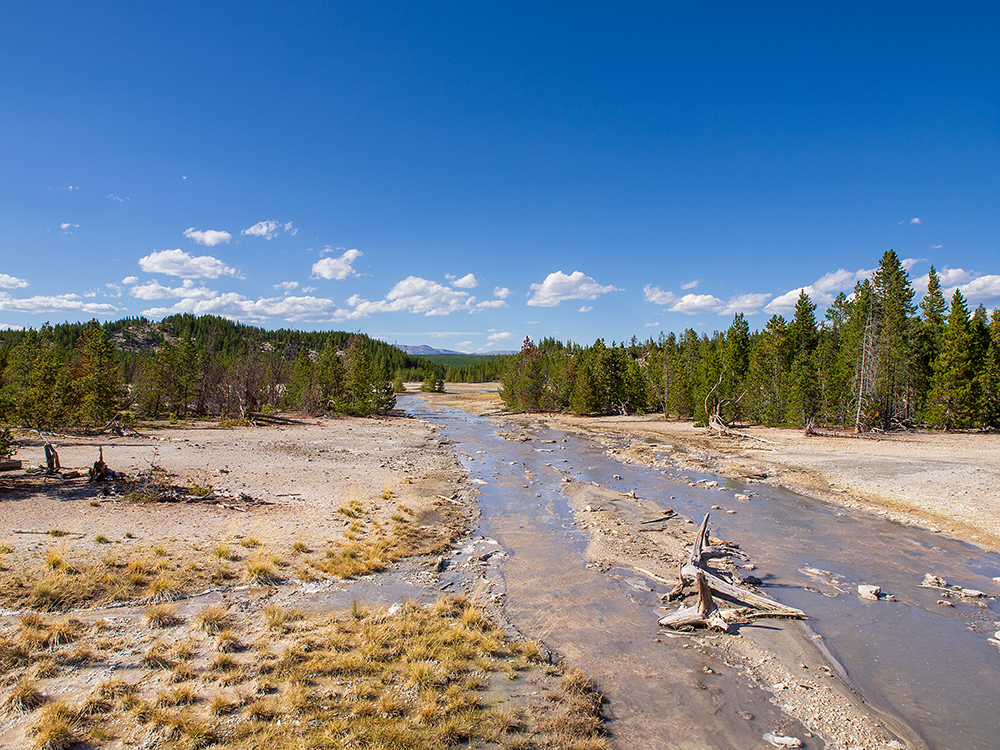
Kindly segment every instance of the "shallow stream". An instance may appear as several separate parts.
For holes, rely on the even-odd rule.
[[[995,599],[946,598],[953,606],[940,605],[941,592],[918,587],[928,572],[951,583],[997,595],[1000,556],[935,534],[835,506],[763,484],[747,486],[715,476],[619,463],[594,441],[561,431],[535,430],[535,438],[556,440],[551,452],[538,452],[538,442],[509,442],[495,435],[497,423],[408,396],[400,401],[410,414],[437,424],[481,489],[479,533],[497,539],[505,549],[506,611],[513,624],[528,636],[540,639],[594,677],[609,699],[609,727],[618,747],[709,748],[762,747],[762,733],[778,730],[804,739],[803,748],[823,748],[822,741],[780,713],[765,690],[746,682],[687,638],[668,643],[657,634],[659,593],[666,589],[630,570],[599,571],[586,565],[587,532],[576,528],[562,489],[562,476],[637,495],[699,521],[709,511],[715,536],[737,542],[748,553],[768,595],[808,613],[804,628],[818,640],[852,686],[914,746],[992,750],[1000,746],[1000,650],[986,639],[1000,628],[1000,607]],[[896,600],[863,601],[856,594],[856,584],[875,584]],[[767,649],[773,626],[744,626],[741,631]],[[721,487],[689,486],[698,479],[717,481]],[[751,494],[747,501],[736,500],[736,494]]]

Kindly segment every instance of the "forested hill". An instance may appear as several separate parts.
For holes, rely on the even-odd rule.
[[[1000,309],[989,315],[982,305],[971,313],[959,289],[955,290],[948,305],[933,266],[929,273],[928,290],[917,306],[907,273],[894,251],[887,251],[871,279],[860,282],[849,297],[842,292],[817,322],[815,303],[802,291],[791,320],[775,314],[762,330],[751,332],[744,315],[737,314],[728,330],[707,336],[692,329],[646,341],[606,345],[601,339],[588,348],[547,339],[536,344],[528,339],[505,370],[500,393],[508,409],[520,411],[569,411],[580,414],[659,413],[704,422],[711,418],[771,425],[821,424],[865,430],[923,426],[966,429],[1000,428]]]

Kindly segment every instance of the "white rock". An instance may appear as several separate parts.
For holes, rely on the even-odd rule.
[[[881,590],[879,586],[874,585],[858,584],[858,596],[863,599],[870,600],[878,600]]]
[[[802,746],[802,742],[798,738],[780,735],[770,732],[763,734],[763,739],[773,746],[775,747],[790,748],[798,748]]]

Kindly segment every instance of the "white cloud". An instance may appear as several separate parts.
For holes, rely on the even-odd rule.
[[[900,261],[903,268],[908,272],[915,266],[920,263],[926,262],[928,260],[925,258],[905,258]]]
[[[724,304],[721,300],[712,295],[706,294],[699,295],[693,294],[688,294],[681,297],[668,309],[673,312],[679,312],[689,315],[693,315],[711,312],[718,312]]]
[[[811,285],[794,289],[776,297],[764,307],[764,312],[772,314],[784,314],[794,311],[800,292],[804,290],[814,304],[823,307],[831,304],[839,292],[853,290],[856,283],[872,276],[875,270],[870,269],[862,269],[855,271],[849,271],[844,268],[826,274]]]
[[[184,236],[198,244],[208,246],[213,246],[224,243],[228,243],[233,236],[229,232],[218,230],[212,230],[196,231],[192,226],[183,232]]]
[[[506,287],[494,287],[493,294],[494,297],[500,299],[505,299],[511,294],[511,290]]]
[[[64,222],[60,224],[60,228],[67,234],[72,233],[68,230],[75,228],[79,228],[79,224],[68,222]]]
[[[931,249],[940,249],[944,246],[941,244],[936,244],[931,246]]]
[[[493,309],[506,307],[509,305],[502,299],[496,299],[476,303],[476,309]]]
[[[700,280],[694,278],[693,280],[683,283],[679,286],[683,290],[687,290],[695,288],[700,284]]]
[[[916,217],[914,217],[908,222],[912,225],[916,224],[918,225],[922,223],[920,218]]]
[[[134,286],[129,290],[130,295],[139,299],[148,300],[170,299],[175,298],[210,300],[218,296],[218,292],[202,286],[196,287],[190,279],[185,279],[180,287],[172,288],[161,285],[158,281],[153,280],[141,285]]]
[[[158,273],[185,278],[217,278],[224,275],[240,278],[239,272],[235,269],[228,266],[221,261],[211,256],[191,256],[187,253],[179,249],[173,250],[155,251],[139,260],[140,268],[149,273]]]
[[[6,274],[0,273],[0,289],[6,289],[25,288],[30,284],[25,280]]]
[[[122,289],[121,286],[112,282],[110,282],[105,284],[105,288],[109,289],[113,293],[109,296],[121,297],[122,293]]]
[[[477,287],[479,283],[472,272],[465,276],[452,281],[452,286],[458,288],[469,289]]]
[[[156,318],[179,313],[189,313],[195,315],[211,314],[246,322],[261,323],[273,318],[294,322],[333,322],[335,309],[333,300],[307,296],[299,297],[288,296],[275,298],[262,298],[255,301],[235,293],[226,293],[207,299],[199,299],[189,298],[181,300],[171,307],[151,308],[142,312],[145,316]]]
[[[487,337],[489,341],[497,342],[506,340],[511,338],[513,334],[509,332],[504,331],[491,334]]]
[[[338,310],[338,319],[356,319],[373,313],[392,312],[407,312],[428,315],[446,315],[456,311],[471,308],[475,299],[466,292],[456,290],[436,282],[413,276],[409,276],[395,285],[383,300],[372,302],[355,295],[346,300],[353,310]]]
[[[326,257],[316,262],[312,267],[312,276],[332,280],[344,280],[357,274],[351,264],[363,254],[360,250],[350,248],[337,258]],[[330,251],[329,246],[325,251]]]
[[[13,325],[4,323],[0,323],[0,330],[7,331],[19,331],[24,330],[24,327],[22,326]]]
[[[123,199],[113,194],[108,194],[106,197],[113,200],[117,202],[123,203],[124,201]]]
[[[138,281],[138,277],[134,276],[128,276],[123,278],[121,283],[127,285],[133,284]]]
[[[654,303],[655,304],[666,305],[675,301],[676,297],[672,292],[662,290],[657,286],[647,285],[643,288],[645,301]]]
[[[262,237],[267,240],[271,240],[275,237],[282,231],[289,233],[293,235],[297,234],[298,228],[293,227],[293,222],[289,222],[282,224],[273,220],[261,221],[248,228],[241,231],[241,235],[258,237]]]
[[[17,299],[11,297],[6,293],[0,293],[0,310],[30,314],[51,313],[58,314],[70,312],[78,312],[90,315],[110,315],[118,312],[119,308],[111,304],[86,302],[78,295],[70,294],[51,296],[34,296],[29,298]]]
[[[719,315],[734,315],[737,313],[742,313],[750,315],[756,314],[764,304],[773,296],[769,293],[751,293],[749,294],[738,295],[729,299],[719,311]]]
[[[602,294],[620,290],[611,285],[605,286],[599,284],[592,278],[578,271],[566,276],[561,270],[549,274],[541,284],[530,284],[533,295],[526,303],[530,306],[554,307],[563,301],[574,299],[585,300],[593,300]]]
[[[960,287],[963,294],[969,302],[978,302],[983,300],[1000,298],[1000,275],[985,275],[980,277],[976,278]]]
[[[651,322],[653,323],[648,323],[644,324],[644,327],[648,328],[657,327],[661,324],[658,322]]]
[[[275,221],[270,220],[266,221],[261,221],[248,228],[241,231],[241,235],[245,235],[259,237],[269,240],[273,239],[279,233],[279,224]]]
[[[460,350],[467,350],[473,346],[473,341],[462,341],[455,345]]]
[[[273,285],[273,288],[283,290],[285,294],[287,294],[299,287],[299,283],[295,281],[288,281],[286,282],[281,282],[277,284]]]
[[[593,306],[581,306],[578,310],[578,312],[583,313],[589,312],[593,310]]]

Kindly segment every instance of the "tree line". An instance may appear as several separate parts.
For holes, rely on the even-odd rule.
[[[1000,426],[1000,309],[989,315],[981,304],[972,314],[960,290],[946,302],[935,268],[930,268],[927,292],[916,306],[911,282],[896,253],[890,250],[883,256],[873,276],[858,283],[850,296],[840,293],[818,322],[815,304],[803,290],[789,319],[774,314],[762,330],[751,332],[743,314],[736,314],[728,331],[701,336],[692,329],[651,340],[608,345],[600,338],[589,348],[545,338],[537,344],[526,338],[520,353],[508,359],[501,381],[500,394],[508,410],[566,412],[595,415],[656,412],[704,423],[714,416],[726,422],[800,426],[815,423],[866,431],[925,426],[949,429],[993,429]]]
[[[368,336],[343,332],[318,333],[283,330],[267,331],[212,316],[167,318],[157,324],[139,317],[102,325],[96,322],[5,332],[0,340],[0,421],[40,430],[101,426],[116,418],[152,418],[212,415],[239,419],[258,411],[281,408],[362,416],[387,413],[396,405],[392,380],[405,371],[442,378],[445,370]]]

